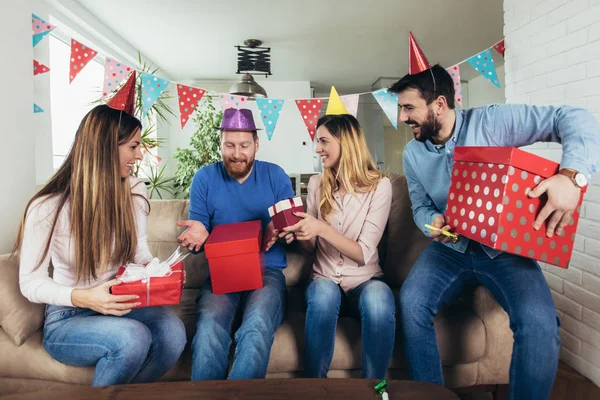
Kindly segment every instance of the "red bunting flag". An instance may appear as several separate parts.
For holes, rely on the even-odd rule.
[[[496,51],[504,57],[505,53],[505,49],[504,40],[499,41],[501,42],[496,43],[493,47]]]
[[[316,132],[316,127],[318,120],[320,116],[320,112],[322,107],[322,99],[300,99],[295,101],[299,111],[306,126],[312,141],[314,139]]]
[[[84,45],[73,39],[71,41],[71,49],[70,70],[69,77],[71,83],[75,78],[88,63],[97,55],[96,51]]]
[[[33,60],[33,72],[34,76],[36,75],[45,73],[50,71],[50,69],[46,66],[45,65],[40,63],[36,60]]]
[[[205,90],[203,89],[177,84],[178,99],[180,112],[181,127],[183,129],[205,93]]]

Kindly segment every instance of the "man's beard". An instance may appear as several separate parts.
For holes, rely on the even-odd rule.
[[[246,159],[238,159],[230,158],[224,161],[224,165],[227,172],[232,178],[236,179],[240,179],[246,177],[252,169],[254,161],[254,156],[250,160]],[[234,165],[234,162],[238,162],[238,161],[242,162],[241,165],[237,166]]]
[[[418,135],[413,131],[416,140],[420,142],[424,142],[430,140],[434,137],[438,136],[440,129],[439,123],[438,123],[432,110],[430,109],[428,110],[427,119],[421,124],[417,126],[420,127],[420,131]],[[405,124],[414,125],[417,123],[411,120],[407,120]]]

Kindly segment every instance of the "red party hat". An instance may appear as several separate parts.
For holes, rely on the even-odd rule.
[[[127,81],[114,95],[107,103],[107,107],[108,106],[116,110],[120,110],[132,116],[136,115],[135,114],[135,93],[136,89],[135,85],[136,81],[136,71],[134,70],[130,75]]]
[[[411,75],[419,73],[432,67],[431,66],[428,61],[421,49],[417,43],[411,31],[409,34],[409,57],[410,61],[409,66],[409,74]]]

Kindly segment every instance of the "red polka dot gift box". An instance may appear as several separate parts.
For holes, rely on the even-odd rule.
[[[208,261],[213,294],[222,294],[252,290],[262,288],[265,265],[265,256],[262,250],[262,225],[260,220],[246,222],[217,225],[212,231],[204,246],[205,254]]]
[[[535,219],[547,199],[546,195],[536,198],[529,198],[527,194],[543,180],[556,174],[559,169],[559,164],[528,152],[510,147],[476,147],[460,146],[455,148],[451,181],[446,212],[446,220],[456,233],[495,249],[538,260],[564,268],[568,267],[576,232],[584,190],[578,206],[562,235],[546,236],[546,223],[537,231],[532,227]]]

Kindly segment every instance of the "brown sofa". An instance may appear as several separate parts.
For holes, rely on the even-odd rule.
[[[512,346],[512,337],[506,313],[483,287],[479,287],[442,311],[435,322],[447,386],[457,388],[485,385],[507,384]],[[52,359],[44,350],[41,343],[42,334],[43,306],[29,303],[19,292],[17,278],[18,268],[16,262],[7,256],[0,256],[0,375],[0,395],[17,392],[64,388],[73,385],[90,385],[94,368],[68,367]],[[302,357],[304,320],[304,289],[311,267],[311,259],[290,246],[288,253],[288,266],[285,270],[289,296],[287,316],[277,331],[272,349],[267,378],[302,377]],[[393,201],[387,228],[380,246],[380,257],[386,280],[396,293],[418,255],[429,243],[413,222],[406,182],[404,176],[392,175]],[[187,282],[180,305],[173,308],[186,324],[188,337],[188,345],[178,364],[164,376],[163,380],[190,380],[191,353],[189,345],[194,334],[195,299],[199,288],[207,277],[207,263],[203,253],[186,259]],[[152,201],[148,227],[151,252],[160,258],[168,256],[177,245],[175,239],[179,232],[174,222],[187,216],[188,202],[181,200]],[[360,377],[361,359],[360,322],[349,318],[339,318],[335,348],[329,377]],[[408,372],[398,342],[388,373],[389,378],[408,378]]]

